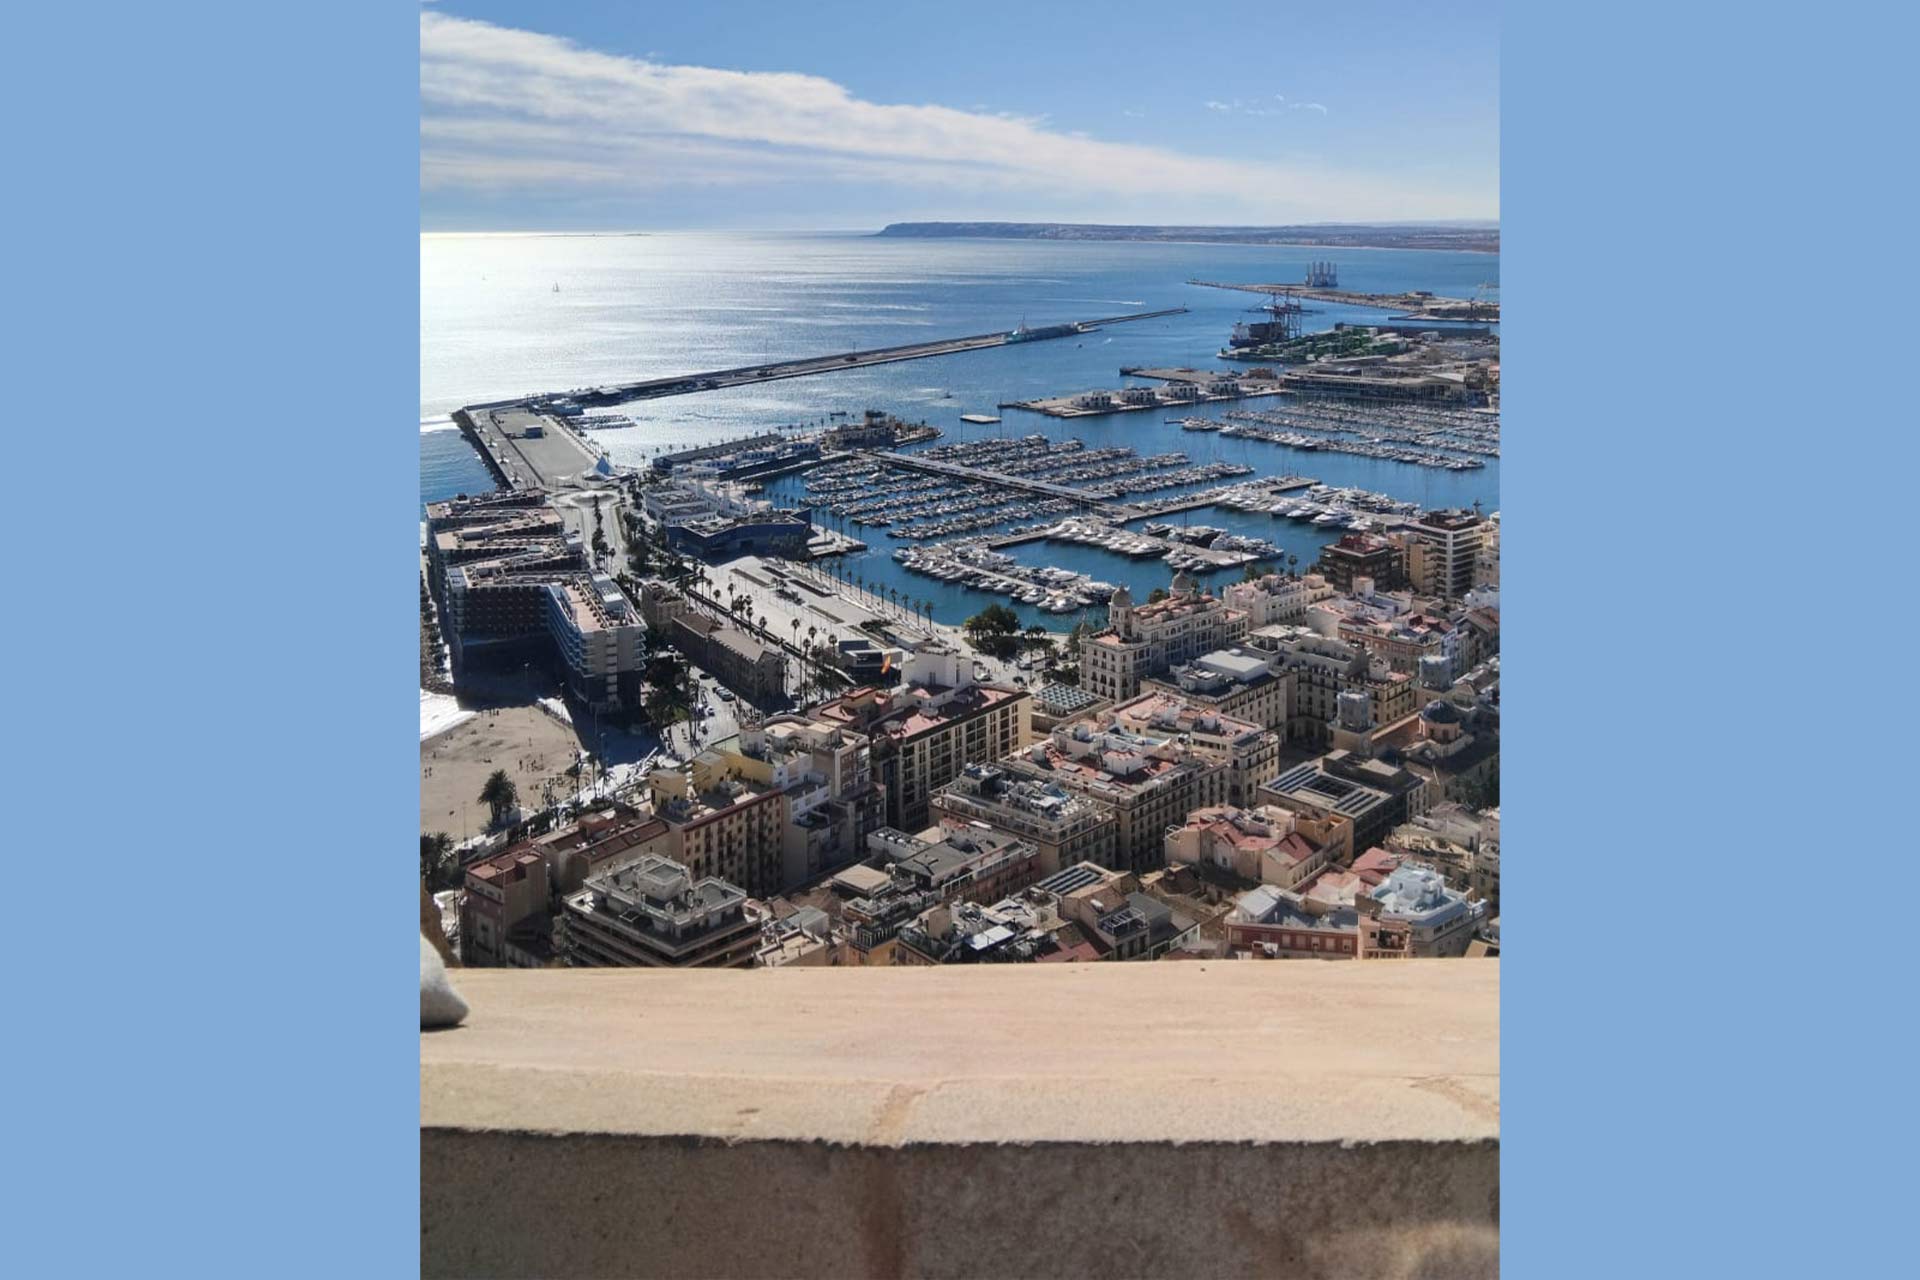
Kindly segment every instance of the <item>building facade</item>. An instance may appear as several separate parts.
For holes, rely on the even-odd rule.
[[[647,778],[654,815],[667,825],[670,856],[697,879],[716,878],[739,886],[758,899],[780,892],[785,878],[786,793],[781,788],[745,782],[725,753],[708,749],[682,767],[656,769]]]
[[[1401,959],[1410,957],[1410,931],[1403,922],[1384,919],[1356,906],[1329,904],[1299,893],[1264,885],[1241,896],[1226,921],[1228,946],[1235,954],[1256,958],[1344,960]]]
[[[1198,809],[1164,838],[1168,865],[1206,866],[1245,880],[1289,890],[1298,889],[1351,848],[1351,823],[1343,818],[1316,819],[1274,806],[1239,807],[1228,805]]]
[[[1342,592],[1353,592],[1363,580],[1370,581],[1380,590],[1396,590],[1407,585],[1405,547],[1379,534],[1350,533],[1323,548],[1318,564],[1319,570],[1333,587]]]
[[[1280,736],[1253,720],[1226,715],[1205,704],[1196,705],[1183,694],[1176,695],[1148,682],[1146,692],[1113,708],[1110,714],[1096,718],[1098,722],[1113,724],[1136,734],[1173,736],[1199,754],[1228,768],[1226,804],[1251,805],[1258,785],[1275,775],[1280,749]]]
[[[427,577],[456,679],[474,664],[493,659],[512,666],[535,658],[550,662],[571,693],[599,713],[629,711],[639,707],[645,628],[628,600],[611,578],[591,571],[577,533],[569,533],[541,490],[524,490],[435,503],[427,507]]]
[[[1044,875],[1085,860],[1107,866],[1113,860],[1118,822],[1111,808],[1052,782],[1013,774],[998,764],[969,764],[957,778],[934,793],[932,809],[943,827],[961,828],[977,824],[1033,843]]]
[[[786,714],[743,725],[738,735],[713,743],[707,750],[718,756],[721,770],[759,790],[779,790],[785,795],[780,890],[785,892],[864,855],[866,834],[884,824],[884,798],[873,778],[867,737],[841,724],[804,715]]]
[[[1486,521],[1474,511],[1446,510],[1425,512],[1406,529],[1409,577],[1418,594],[1457,601],[1474,588]]]
[[[562,951],[568,964],[575,967],[750,967],[761,942],[760,920],[747,911],[747,896],[740,888],[714,877],[696,879],[682,863],[648,854],[630,865],[589,878],[582,889],[564,900]]]
[[[543,967],[551,960],[549,881],[546,860],[523,845],[467,866],[460,908],[460,961],[469,967],[506,966],[528,968]]]
[[[1190,576],[1182,572],[1174,577],[1171,593],[1164,599],[1137,606],[1123,585],[1109,601],[1109,626],[1084,640],[1081,658],[1081,685],[1097,697],[1119,702],[1138,694],[1142,679],[1227,644],[1246,631],[1246,615],[1227,608],[1221,600],[1199,591]]]
[[[1276,671],[1275,655],[1243,646],[1206,653],[1187,663],[1177,664],[1162,675],[1145,678],[1140,683],[1140,691],[1173,694],[1190,705],[1266,729],[1285,730],[1293,714],[1292,675],[1283,668]]]
[[[974,681],[971,659],[937,648],[910,655],[905,664],[900,688],[884,691],[866,686],[816,706],[815,717],[856,730],[869,738],[873,777],[884,794],[886,824],[905,830],[923,830],[932,820],[932,795],[958,777],[968,764],[990,762],[1024,747],[1029,740],[1030,696],[1026,690]]]
[[[1487,903],[1470,900],[1464,893],[1449,887],[1443,874],[1434,867],[1408,861],[1399,866],[1370,895],[1382,919],[1405,924],[1410,931],[1412,955],[1419,957],[1464,956],[1475,932],[1487,918]]]
[[[1393,828],[1429,807],[1424,779],[1378,760],[1356,758],[1345,750],[1336,750],[1288,769],[1256,790],[1259,800],[1317,819],[1340,817],[1353,823],[1352,848],[1364,851],[1380,843]]]
[[[1358,646],[1317,634],[1303,626],[1265,628],[1249,635],[1249,646],[1272,653],[1275,669],[1290,674],[1291,711],[1285,728],[1288,741],[1320,745],[1331,741],[1331,727],[1338,713],[1341,693],[1363,691],[1370,700],[1372,724],[1388,725],[1412,715],[1417,706],[1417,680],[1405,673],[1393,671],[1384,660],[1374,660]]]
[[[1136,733],[1117,726],[1077,722],[1057,727],[1051,735],[1001,763],[1007,774],[1051,782],[1111,808],[1116,817],[1116,840],[1112,868],[1124,871],[1150,871],[1164,865],[1163,837],[1167,829],[1184,821],[1190,810],[1226,801],[1230,769],[1173,737]]]

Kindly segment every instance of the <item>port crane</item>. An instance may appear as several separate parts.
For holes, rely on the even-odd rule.
[[[1467,316],[1470,321],[1478,319],[1478,311],[1481,304],[1490,300],[1488,294],[1498,294],[1499,286],[1497,282],[1483,282],[1475,287],[1468,300],[1469,311]]]
[[[1301,328],[1299,317],[1308,314],[1317,314],[1319,309],[1310,309],[1295,300],[1290,290],[1273,292],[1268,303],[1245,309],[1250,313],[1263,313],[1272,317],[1271,323],[1273,327],[1267,341],[1289,341],[1299,337]]]

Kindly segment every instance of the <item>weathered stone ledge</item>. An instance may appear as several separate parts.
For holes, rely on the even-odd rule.
[[[1254,962],[749,972],[455,972],[473,1013],[463,1028],[422,1035],[423,1270],[434,1275],[1096,1275],[1479,1276],[1498,1270],[1498,962],[1453,960],[1368,963]]]

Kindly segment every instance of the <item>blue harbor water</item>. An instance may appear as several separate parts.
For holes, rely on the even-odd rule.
[[[1422,290],[1459,297],[1499,280],[1497,256],[1465,253],[1161,244],[882,239],[862,234],[766,235],[663,234],[626,236],[427,236],[422,239],[422,503],[493,487],[484,465],[445,419],[454,408],[477,401],[866,348],[1179,306],[1188,314],[1125,324],[1083,335],[626,405],[635,427],[596,434],[615,462],[639,466],[656,453],[877,408],[938,426],[945,443],[991,436],[1067,439],[1245,463],[1259,475],[1306,475],[1336,487],[1362,487],[1425,506],[1498,506],[1499,462],[1460,472],[1181,430],[1168,410],[1058,420],[998,404],[1141,383],[1118,374],[1121,366],[1241,368],[1213,357],[1260,296],[1188,285],[1189,278],[1239,282],[1298,281],[1310,260],[1335,258],[1344,289],[1371,292]],[[871,549],[846,561],[865,580],[935,604],[935,617],[955,622],[1000,598],[907,572],[890,555],[901,544],[880,528],[844,527]],[[1172,576],[1158,559],[1130,560],[1101,549],[1047,542],[1012,549],[1021,563],[1058,565],[1145,593]],[[1309,564],[1335,534],[1284,518],[1206,508],[1167,518],[1265,538]],[[1385,312],[1311,302],[1307,328],[1383,319]],[[1203,407],[1199,417],[1273,406],[1257,399]],[[1060,629],[1074,620],[1022,607],[1022,617]],[[804,476],[773,485],[774,498],[798,498]],[[998,425],[963,424],[963,412],[1002,416]]]

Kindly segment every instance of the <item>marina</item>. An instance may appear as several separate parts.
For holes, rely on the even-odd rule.
[[[1184,401],[1155,413],[1064,418],[1007,409],[1003,423],[967,420],[1002,415],[986,406],[1133,380],[1116,369],[1203,369],[1255,301],[1241,293],[1194,289],[1190,311],[1089,335],[1002,345],[993,359],[887,363],[828,377],[721,388],[699,396],[580,408],[576,448],[559,441],[549,470],[579,475],[604,452],[615,469],[651,467],[654,459],[736,442],[707,456],[723,472],[741,447],[772,449],[807,434],[777,423],[858,424],[868,408],[935,424],[946,434],[925,444],[849,444],[874,453],[941,454],[901,471],[825,444],[818,462],[796,459],[742,480],[775,505],[812,508],[817,551],[837,545],[848,573],[930,604],[939,620],[955,624],[997,598],[1029,624],[1063,617],[1020,599],[908,571],[893,551],[977,537],[1028,568],[1057,567],[1145,595],[1168,582],[1166,555],[1126,555],[1105,546],[1038,536],[1065,519],[1091,517],[1142,536],[1145,521],[1206,525],[1270,543],[1307,565],[1343,530],[1272,512],[1275,502],[1328,504],[1308,494],[1311,484],[1386,494],[1424,508],[1498,505],[1499,458],[1429,445],[1435,451],[1481,458],[1483,468],[1456,471],[1336,450],[1296,450],[1225,430],[1248,425],[1321,438],[1298,412],[1351,412],[1380,420],[1380,407],[1295,394],[1223,402]],[[568,307],[604,307],[616,325],[581,349],[519,329],[473,351],[471,362],[424,367],[422,419],[519,388],[589,384],[639,351],[656,352],[658,372],[758,362],[785,327],[755,329],[757,315],[808,316],[811,350],[876,350],[915,335],[895,318],[922,313],[935,332],[1008,332],[1020,316],[1126,313],[1185,278],[1242,279],[1244,249],[1169,245],[1143,257],[1135,246],[1033,245],[1034,269],[1015,280],[997,272],[999,246],[948,240],[914,244],[928,264],[909,273],[869,252],[859,238],[783,239],[750,246],[723,287],[746,308],[717,331],[708,315],[687,308],[658,249],[677,236],[658,240],[594,242],[600,275],[562,278]],[[1339,265],[1342,285],[1383,294],[1410,288],[1463,297],[1490,275],[1481,256],[1412,250]],[[421,433],[423,502],[486,489],[490,467],[459,433]],[[861,525],[831,509],[895,495],[914,482],[926,510]],[[1093,458],[1097,450],[1124,445],[1136,451],[1134,475],[1069,476],[1061,446],[1080,450],[1080,467],[1114,467],[1123,457]],[[532,262],[567,245],[532,241],[513,247],[543,298],[563,267]],[[876,469],[827,501],[808,490],[846,462]],[[1274,249],[1271,276],[1299,275],[1326,251]],[[1306,321],[1386,324],[1387,316],[1331,307]],[[947,459],[978,474],[935,475],[948,446],[983,446]],[[1181,483],[1183,468],[1226,463],[1229,474]],[[1172,478],[1167,488],[1111,490],[1133,479]],[[813,300],[845,288],[849,306],[822,310]],[[1232,417],[1242,411],[1288,415],[1289,425]],[[1140,462],[1177,452],[1185,463],[1144,469]],[[1498,424],[1494,415],[1463,410],[1467,423]],[[694,329],[713,337],[691,345],[679,336]],[[433,251],[466,254],[468,245],[448,242]],[[526,465],[509,449],[505,462],[525,476]],[[444,328],[462,317],[446,311],[433,317]],[[1387,528],[1390,516],[1353,509]]]
[[[1312,452],[1340,452],[1448,470],[1470,470],[1484,467],[1486,459],[1499,458],[1499,420],[1497,412],[1440,408],[1417,405],[1365,405],[1301,398],[1275,411],[1228,411],[1222,436],[1260,440]]]
[[[1019,518],[1055,515],[1074,510],[1098,510],[1116,519],[1133,518],[1148,509],[1121,501],[1127,495],[1183,487],[1252,472],[1245,464],[1218,462],[1195,464],[1185,453],[1169,452],[1142,458],[1130,447],[1119,446],[1088,450],[1078,440],[1054,444],[1039,436],[1018,440],[979,441],[907,454],[866,451],[816,468],[807,481],[805,500],[833,516],[865,527],[886,527],[890,538],[927,539],[991,528]]]

